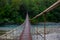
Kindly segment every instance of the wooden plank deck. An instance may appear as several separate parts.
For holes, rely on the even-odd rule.
[[[21,34],[20,36],[20,40],[32,40],[32,37],[30,31],[30,24],[28,16],[28,14],[27,14],[25,23],[24,28],[24,29]]]

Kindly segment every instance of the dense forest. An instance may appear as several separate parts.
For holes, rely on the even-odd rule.
[[[0,0],[0,24],[4,23],[2,24],[9,23],[16,24],[16,23],[20,24],[24,22],[27,11],[28,11],[28,13],[31,20],[32,18],[33,17],[38,14],[40,13],[50,6],[58,0]],[[57,7],[57,8],[46,14],[46,21],[49,22],[60,22],[60,7]],[[37,18],[30,21],[33,23],[43,22],[44,20],[44,18],[45,17],[41,16]]]

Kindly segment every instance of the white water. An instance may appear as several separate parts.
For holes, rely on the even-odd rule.
[[[52,34],[47,34],[46,36],[46,40],[60,40],[60,33],[50,33]],[[33,35],[32,38],[33,36],[33,40],[44,40],[44,38],[39,35]]]

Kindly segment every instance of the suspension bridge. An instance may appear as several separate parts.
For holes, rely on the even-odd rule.
[[[0,40],[33,40],[33,36],[31,32],[31,25],[29,21],[30,20],[28,16],[28,12],[26,18],[26,19],[23,24],[22,24],[16,28],[8,32],[5,32],[7,33],[0,36]],[[45,10],[31,19],[31,20],[37,18],[37,17],[42,15],[52,10],[58,6],[60,5],[60,0],[58,0],[58,1]],[[44,24],[44,37],[42,37],[40,34],[40,38],[41,37],[44,38],[40,40],[46,40],[46,36],[45,35],[46,35],[45,31],[46,33],[46,28]],[[44,23],[45,25],[45,22]],[[21,28],[21,29],[20,30],[20,28]],[[38,40],[38,39],[37,38],[37,40]]]

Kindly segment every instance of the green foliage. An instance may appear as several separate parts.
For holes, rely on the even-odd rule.
[[[36,15],[40,13],[51,5],[58,0],[0,0],[0,23],[6,23],[4,22],[11,23],[23,23],[24,22],[27,11],[28,11],[30,19]],[[59,14],[60,10],[60,7],[59,7],[54,10],[46,14],[46,17],[47,21],[52,22],[60,22],[60,12]],[[31,21],[33,23],[43,22],[44,21],[44,17],[42,16],[38,17],[38,18]]]

